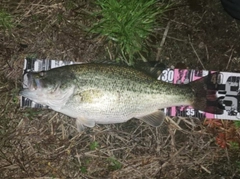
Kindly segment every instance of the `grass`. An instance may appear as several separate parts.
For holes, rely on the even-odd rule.
[[[132,1],[124,0],[121,1],[117,0],[98,0],[97,3],[100,8],[99,12],[94,15],[101,18],[94,24],[90,31],[90,32],[95,33],[106,39],[109,46],[114,48],[114,54],[118,54],[117,59],[125,62],[130,65],[133,65],[137,57],[141,57],[143,52],[146,52],[147,48],[147,43],[150,35],[154,35],[154,28],[160,25],[156,23],[157,19],[164,13],[167,7],[162,5],[163,4],[158,4],[156,0],[151,0],[147,1],[143,0],[130,0]]]
[[[0,28],[4,29],[5,30],[10,30],[14,27],[13,20],[12,16],[3,9],[0,9]]]
[[[90,146],[90,150],[96,150],[99,146],[98,142],[95,141],[91,143]]]
[[[81,133],[76,132],[74,120],[50,110],[20,109],[18,95],[21,84],[23,60],[26,56],[35,56],[40,58],[61,59],[70,59],[80,62],[108,56],[104,50],[105,45],[100,38],[92,38],[83,30],[79,28],[79,24],[88,27],[92,22],[85,13],[96,11],[96,4],[91,1],[72,0],[61,2],[56,0],[48,1],[41,1],[35,0],[31,1],[3,0],[0,7],[12,17],[11,22],[18,22],[17,28],[11,29],[11,35],[5,33],[3,28],[0,28],[1,43],[0,64],[0,178],[128,178],[164,178],[168,179],[177,178],[191,178],[195,179],[210,178],[239,178],[240,174],[239,155],[239,149],[236,142],[229,142],[230,146],[223,149],[216,145],[215,139],[218,132],[223,132],[236,138],[239,133],[238,122],[227,122],[219,128],[210,128],[203,125],[201,120],[190,118],[168,118],[160,128],[153,128],[137,120],[132,120],[122,124],[110,125],[98,125],[92,129],[87,129]],[[174,15],[167,16],[171,22],[166,42],[163,47],[161,58],[166,61],[173,60],[176,55],[180,59],[190,59],[196,65],[190,56],[193,50],[187,51],[185,40],[189,39],[184,32],[185,27],[189,31],[196,27],[193,34],[200,34],[212,26],[210,22],[206,28],[201,29],[201,24],[207,17],[215,23],[219,16],[209,16],[217,8],[209,9],[206,5],[206,12],[190,14],[186,6],[180,6]],[[222,58],[226,57],[219,52],[224,49],[209,45],[208,54],[212,58],[220,54]],[[217,42],[221,38],[208,33],[203,33],[206,38]],[[116,42],[108,38],[109,48],[117,46]],[[161,38],[164,30],[157,31],[153,28],[153,33],[157,33]],[[180,53],[173,47],[177,42]],[[234,29],[238,24],[233,24],[229,30]],[[202,36],[194,39],[204,40]],[[136,51],[132,57],[139,56]],[[205,45],[211,43],[205,39]],[[204,19],[201,23],[198,18],[200,17]],[[217,44],[222,45],[226,46],[226,42]],[[102,16],[97,18],[101,22]],[[119,56],[123,55],[119,49]],[[183,1],[177,1],[182,5]],[[197,51],[198,42],[195,46]],[[192,23],[188,21],[195,19]],[[166,27],[166,22],[162,25]],[[154,54],[154,50],[149,52]],[[226,55],[231,52],[226,51]],[[177,34],[181,34],[180,38]]]
[[[240,121],[234,121],[234,126],[235,124],[236,128],[240,128]]]
[[[107,159],[109,163],[109,169],[112,170],[118,170],[122,168],[122,164],[116,159],[112,157],[111,157]]]

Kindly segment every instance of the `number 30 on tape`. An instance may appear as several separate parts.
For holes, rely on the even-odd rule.
[[[163,70],[162,73],[158,78],[158,80],[161,80],[167,82],[173,82],[174,76],[174,71],[171,69],[166,69],[168,70]]]

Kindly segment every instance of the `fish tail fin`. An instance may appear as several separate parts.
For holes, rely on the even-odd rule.
[[[198,80],[191,82],[190,85],[192,89],[194,92],[194,99],[192,103],[193,108],[206,112],[214,114],[223,114],[224,107],[222,105],[218,99],[217,94],[216,96],[217,89],[217,85],[218,73],[209,73],[208,75]]]

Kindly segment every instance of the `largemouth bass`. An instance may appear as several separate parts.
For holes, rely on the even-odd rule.
[[[110,64],[103,64],[91,63],[87,64],[81,64],[65,66],[41,72],[30,72],[27,74],[28,80],[28,88],[23,89],[19,94],[32,100],[37,103],[48,106],[54,110],[76,119],[77,129],[82,130],[84,126],[93,127],[97,124],[103,124],[122,123],[127,121],[132,118],[138,118],[153,126],[160,126],[164,120],[165,116],[163,112],[159,109],[172,106],[186,105],[190,105],[197,109],[209,112],[213,111],[207,111],[207,93],[205,87],[204,80],[199,80],[186,85],[176,85],[157,80],[156,78],[139,70],[129,67]]]

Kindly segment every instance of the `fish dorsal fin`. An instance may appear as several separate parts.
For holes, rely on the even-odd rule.
[[[77,127],[80,128],[81,128],[81,125],[88,127],[94,127],[95,125],[95,121],[92,119],[87,119],[82,117],[78,117],[76,120]]]
[[[165,114],[161,111],[160,110],[153,113],[140,117],[137,118],[139,119],[154,127],[156,127],[160,126],[163,122],[165,118]]]
[[[160,62],[156,61],[151,61],[145,62],[141,61],[137,61],[134,65],[134,68],[141,70],[147,74],[157,79],[160,75],[163,70],[166,69],[166,65]]]
[[[102,64],[106,64],[115,65],[119,65],[119,66],[123,65],[128,66],[126,64],[120,61],[121,62],[110,60],[103,59],[101,60],[94,60],[89,63]]]
[[[91,62],[91,63],[100,64],[116,65],[122,67],[127,67],[142,71],[143,72],[157,79],[160,75],[165,68],[166,70],[166,65],[160,62],[156,61],[146,61],[148,62],[140,61],[136,61],[132,64],[127,64],[126,62],[120,61],[101,60],[100,60],[99,60]]]
[[[135,69],[140,70],[149,75],[155,78],[158,78],[161,73],[165,68],[166,70],[166,65],[158,61],[146,61],[148,62],[141,61],[137,61],[133,63],[135,64],[130,65],[126,63],[121,61],[105,60],[95,60],[90,63],[101,64],[115,65],[123,67],[130,67]]]

